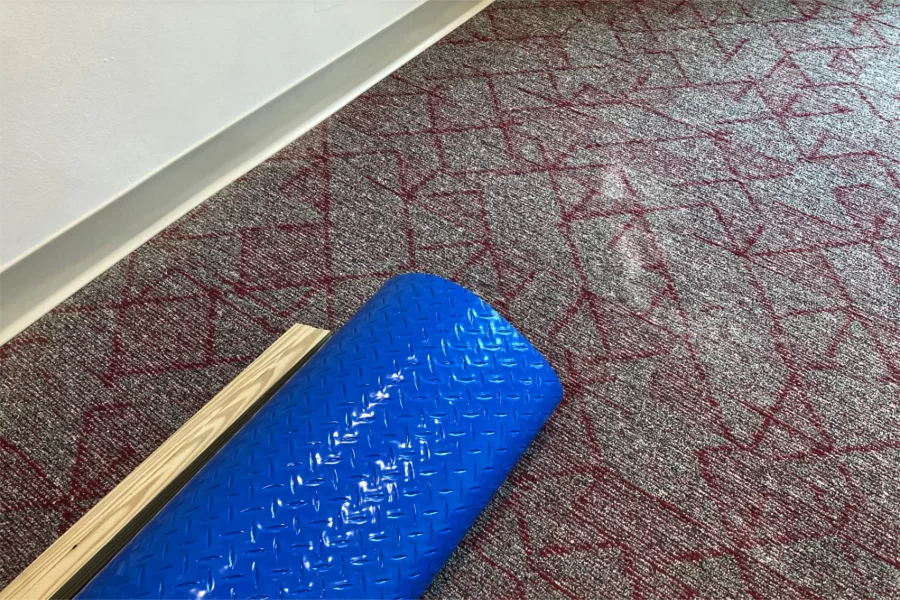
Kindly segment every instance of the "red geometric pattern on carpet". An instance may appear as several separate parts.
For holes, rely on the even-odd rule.
[[[900,595],[900,7],[886,0],[748,2],[744,0],[501,0],[146,244],[0,350],[0,533],[0,584],[14,576],[293,322],[335,329],[392,274],[413,270],[438,273],[473,288],[519,326],[554,363],[566,386],[566,401],[431,589],[428,597],[592,598],[607,597],[887,598]]]

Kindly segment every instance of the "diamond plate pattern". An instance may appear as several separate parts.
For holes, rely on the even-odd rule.
[[[900,5],[894,0],[498,0],[491,6],[312,130],[198,207],[0,350],[0,586],[11,579],[294,322],[337,330],[389,276],[423,270],[457,281],[487,299],[552,360],[566,389],[566,400],[427,593],[428,598],[900,598],[900,140]]]
[[[79,598],[359,597],[419,597],[562,398],[562,386],[544,358],[508,322],[475,295],[437,276],[414,274],[391,278],[202,470],[80,593]]]

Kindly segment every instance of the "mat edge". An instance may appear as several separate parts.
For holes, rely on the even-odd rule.
[[[271,395],[300,366],[317,351],[330,335],[328,331],[304,325],[294,325],[207,403],[134,470],[37,558],[4,589],[0,591],[0,600],[71,597],[154,515],[215,452]],[[249,387],[249,393],[240,394]]]

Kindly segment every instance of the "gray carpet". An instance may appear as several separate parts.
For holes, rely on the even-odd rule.
[[[565,383],[567,400],[430,591],[428,597],[605,598],[900,598],[900,6],[890,1],[745,0],[499,1],[320,126],[249,173],[146,244],[0,350],[0,584],[8,581],[292,323],[337,328],[389,275],[408,271],[434,272],[471,287],[496,306],[548,356]]]

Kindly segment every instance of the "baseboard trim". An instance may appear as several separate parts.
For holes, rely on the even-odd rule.
[[[4,344],[128,254],[203,201],[318,124],[491,3],[494,0],[429,0],[425,3],[256,110],[178,158],[0,271],[0,345]]]

